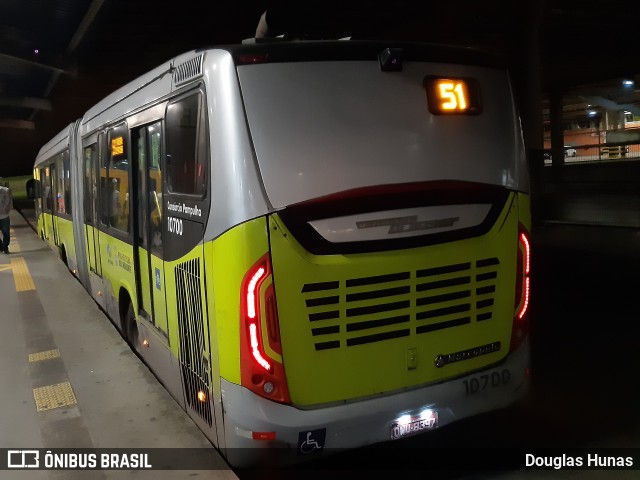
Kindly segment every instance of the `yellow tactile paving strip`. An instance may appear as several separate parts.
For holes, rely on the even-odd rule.
[[[29,354],[29,363],[45,360],[47,360],[60,357],[60,353],[58,349],[51,350],[35,353]]]
[[[13,272],[16,291],[20,292],[22,291],[35,290],[35,285],[33,281],[26,263],[23,257],[20,256],[16,257],[11,257],[11,264]]]
[[[69,382],[64,382],[58,384],[34,388],[33,393],[37,411],[41,412],[77,404],[77,400]],[[16,240],[14,230],[11,228],[11,240],[10,244],[11,258],[11,265],[0,265],[0,270],[13,270],[15,286],[17,292],[35,290],[35,286],[26,262],[22,256],[15,256],[14,254],[21,252],[20,246]],[[30,354],[28,358],[29,363],[53,359],[62,357],[58,348],[46,351],[38,352]]]
[[[77,404],[77,401],[75,395],[69,382],[63,382],[63,383],[37,388],[33,390],[37,411],[40,412]]]

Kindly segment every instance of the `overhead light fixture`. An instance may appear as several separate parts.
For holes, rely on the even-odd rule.
[[[597,112],[594,110],[590,110],[587,112],[589,117],[593,117],[597,115]]]
[[[623,86],[626,87],[632,87],[634,86],[634,82],[635,81],[626,79],[622,81]]]

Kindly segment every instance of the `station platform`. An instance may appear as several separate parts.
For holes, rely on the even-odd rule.
[[[111,322],[53,252],[34,232],[34,210],[11,211],[12,235],[9,255],[0,254],[0,427],[0,480],[91,479],[201,479],[326,478],[328,468],[332,478],[354,478],[354,466],[341,473],[333,463],[310,465],[309,470],[282,472],[234,472],[138,357],[131,350]],[[536,320],[532,328],[532,346],[534,390],[531,405],[516,421],[499,413],[476,418],[432,435],[415,436],[415,448],[478,446],[504,447],[505,442],[521,446],[572,446],[626,449],[640,447],[640,420],[635,403],[639,393],[636,382],[630,382],[640,366],[634,353],[637,349],[637,271],[640,267],[640,229],[616,228],[565,222],[542,222],[532,229],[532,315]],[[13,471],[2,469],[6,449],[50,449],[140,449],[203,454],[214,460],[215,468],[186,470],[54,470]],[[504,479],[541,478],[603,478],[598,471],[555,472],[515,471],[499,474]],[[391,460],[393,451],[375,450],[373,454],[389,475],[401,472]],[[372,450],[363,450],[344,460],[356,465],[371,465]],[[637,478],[637,471],[607,472],[607,478]],[[618,358],[613,370],[602,358]],[[480,473],[469,478],[494,478]],[[603,321],[617,328],[603,329]],[[598,418],[597,426],[584,418]],[[616,398],[616,407],[611,409],[611,398]],[[549,435],[549,425],[553,425],[553,439]]]
[[[0,449],[6,456],[5,449],[156,449],[179,456],[183,452],[210,455],[211,469],[187,470],[64,470],[2,470],[0,476],[3,480],[78,479],[229,479],[238,478],[215,449],[149,370],[128,346],[111,322],[54,253],[36,234],[25,217],[13,209],[11,213],[11,241],[9,254],[0,254],[0,407]],[[0,458],[0,465],[9,465],[7,458]]]

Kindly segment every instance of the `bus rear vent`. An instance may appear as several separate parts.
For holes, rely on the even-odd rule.
[[[210,387],[208,367],[209,361],[205,354],[209,351],[204,319],[201,286],[200,262],[198,258],[178,264],[175,268],[177,310],[180,339],[180,361],[185,397],[188,406],[204,420],[210,427],[212,424],[212,415],[210,399]],[[204,394],[204,401],[198,400],[202,396],[200,392]]]
[[[204,53],[197,56],[176,66],[173,76],[174,84],[178,86],[194,79],[202,75],[203,59]]]
[[[396,272],[368,277],[347,279],[305,284],[302,289],[315,349],[322,350],[359,345],[415,335],[427,334],[440,330],[491,320],[497,281],[499,260],[494,257],[467,262],[412,271]]]

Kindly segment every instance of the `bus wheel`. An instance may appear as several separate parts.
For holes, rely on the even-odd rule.
[[[124,332],[127,343],[131,346],[134,351],[136,351],[138,346],[138,331],[137,324],[134,311],[133,306],[130,301],[124,321]]]

